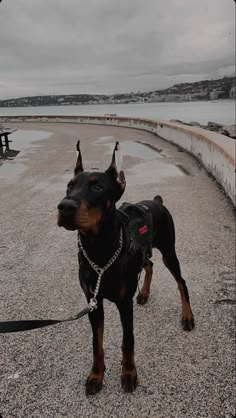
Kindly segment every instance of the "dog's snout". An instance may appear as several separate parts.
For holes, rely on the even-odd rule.
[[[78,205],[72,200],[68,199],[64,199],[59,203],[58,208],[59,212],[64,216],[68,217],[73,215]]]

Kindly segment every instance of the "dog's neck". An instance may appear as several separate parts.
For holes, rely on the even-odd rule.
[[[116,208],[114,207],[106,213],[100,224],[98,228],[98,233],[88,232],[85,234],[80,234],[82,244],[83,244],[86,250],[94,260],[103,259],[103,258],[113,254],[119,244],[120,232],[121,224],[119,219],[117,215]]]

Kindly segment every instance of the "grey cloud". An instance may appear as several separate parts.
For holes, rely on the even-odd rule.
[[[200,73],[208,74],[212,73],[217,69],[230,67],[234,65],[235,61],[235,57],[232,55],[224,58],[220,58],[210,59],[207,61],[202,61],[194,63],[178,63],[170,67],[168,66],[161,67],[161,73],[172,76],[177,76],[183,74],[192,74],[196,75]]]
[[[80,0],[20,0],[14,1],[6,0],[0,4],[0,98],[32,94],[97,92],[102,93],[158,89],[182,81],[193,81],[207,77],[214,77],[232,71],[234,56],[234,33],[235,29],[233,0],[205,0],[204,3],[191,0],[173,0],[158,2],[154,0],[122,0],[115,2],[108,0],[91,0],[87,2]]]

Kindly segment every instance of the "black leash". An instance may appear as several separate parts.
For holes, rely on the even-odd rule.
[[[0,322],[0,333],[10,333],[26,331],[34,329],[46,327],[52,325],[54,325],[58,323],[74,321],[86,315],[90,312],[97,308],[97,296],[99,289],[102,277],[104,273],[115,261],[119,255],[122,249],[123,245],[123,233],[121,228],[120,233],[119,246],[111,259],[107,263],[102,269],[94,263],[89,257],[87,253],[83,247],[79,236],[78,235],[79,243],[79,247],[85,257],[91,266],[95,271],[98,275],[95,291],[93,292],[93,296],[90,300],[89,305],[81,311],[75,316],[60,320],[50,320],[52,319],[44,320],[30,320],[10,321]]]
[[[34,329],[46,327],[52,325],[53,325],[64,322],[74,321],[81,318],[86,315],[91,311],[90,307],[86,307],[76,315],[74,317],[70,317],[66,319],[58,320],[50,320],[52,319],[44,320],[24,320],[10,321],[0,322],[0,334],[3,333],[10,333],[26,331]]]

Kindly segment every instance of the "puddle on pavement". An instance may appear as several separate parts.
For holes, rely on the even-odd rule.
[[[50,176],[46,181],[45,178],[40,179],[40,177],[37,178],[37,182],[32,186],[31,185],[33,193],[34,192],[38,192],[42,191],[47,192],[60,192],[62,196],[63,197],[66,193],[67,185],[74,175],[73,170],[67,169],[63,174],[59,176],[57,175]]]
[[[120,149],[122,156],[128,156],[138,158],[145,161],[134,165],[132,168],[125,170],[125,174],[128,185],[143,185],[153,183],[160,182],[166,178],[173,177],[179,177],[187,174],[177,166],[168,162],[157,150],[149,146],[149,144],[143,144],[139,142],[131,141],[122,141],[120,144]],[[116,140],[114,137],[100,137],[96,140],[96,144],[105,144],[109,146],[109,150],[105,153],[110,155],[112,154]],[[122,157],[121,158],[121,169],[122,167]],[[118,154],[118,163],[120,159]],[[117,164],[120,170],[119,164]]]
[[[24,155],[26,150],[40,147],[40,145],[33,142],[37,141],[42,140],[47,138],[53,134],[51,132],[43,131],[29,131],[20,130],[13,132],[9,137],[9,138],[12,142],[11,144],[11,148],[14,149],[20,150],[21,155],[20,156]]]
[[[26,166],[22,163],[17,163],[14,161],[5,161],[4,164],[0,166],[0,177],[6,177],[9,179],[14,179],[18,177],[26,170]]]
[[[152,160],[150,165],[150,161],[142,163],[135,165],[130,169],[126,170],[125,174],[127,181],[127,185],[142,185],[160,182],[166,178],[184,176],[184,174],[176,166],[167,163],[162,160],[156,159],[157,160]]]
[[[65,178],[61,177],[58,181],[58,177],[54,178],[51,177],[47,180],[43,180],[38,182],[32,187],[32,191],[35,192],[40,192],[42,191],[47,193],[56,192],[60,192],[62,196],[63,197],[66,193],[66,186],[71,177],[67,177]]]
[[[6,159],[7,160],[1,160],[2,164],[0,162],[0,176],[10,178],[16,178],[20,176],[26,169],[26,165],[24,164],[26,155],[29,150],[35,152],[40,146],[40,144],[35,144],[35,141],[43,140],[48,138],[53,133],[45,131],[29,131],[19,130],[12,133],[9,137],[11,141],[11,149],[16,151],[18,156],[17,159],[10,160]]]
[[[119,170],[122,169],[122,156],[134,157],[140,159],[140,163],[134,165],[132,168],[125,170],[125,173],[128,185],[142,185],[159,182],[166,178],[171,177],[184,176],[185,174],[180,168],[168,162],[157,150],[139,142],[128,140],[121,142],[120,151],[117,156],[117,165]],[[14,160],[10,161],[6,160],[0,167],[0,176],[4,176],[11,179],[17,179],[27,168],[24,162],[28,160],[25,157],[28,151],[32,152],[37,151],[41,144],[35,144],[35,141],[37,141],[48,138],[51,134],[50,132],[42,131],[17,131],[11,134],[12,143],[12,147],[20,150],[19,156]],[[107,149],[105,153],[111,156],[113,151],[116,138],[109,136],[104,137],[99,137],[95,142],[96,145],[101,144],[107,145]],[[46,187],[46,189],[50,188],[49,184],[39,183],[38,188],[41,189]],[[98,161],[88,161],[90,167],[97,167]],[[62,187],[58,184],[54,184],[52,187],[56,189]],[[67,173],[69,178],[70,173]]]
[[[131,141],[127,140],[129,141],[122,141],[120,144],[120,149],[122,154],[128,156],[142,159],[147,160],[151,160],[157,158],[162,158],[162,156],[156,150],[149,147],[148,144],[146,145],[139,142]],[[106,154],[111,154],[113,151],[116,140],[114,137],[100,137],[96,140],[96,144],[107,144],[109,147],[109,151],[106,152]]]
[[[95,142],[97,144],[103,144],[107,142],[108,141],[114,141],[112,140],[116,141],[116,139],[112,136],[100,136],[102,137],[98,137]]]

